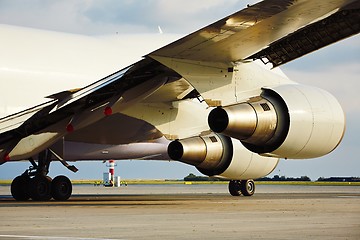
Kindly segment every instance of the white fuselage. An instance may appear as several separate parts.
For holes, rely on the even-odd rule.
[[[146,54],[177,39],[180,35],[167,35],[161,34],[145,35],[141,34],[129,35],[118,35],[98,37],[93,37],[62,33],[4,25],[0,25],[1,42],[0,47],[1,56],[0,61],[0,80],[3,87],[0,97],[0,118],[48,101],[47,96],[64,91],[83,87],[126,67],[140,60]]]

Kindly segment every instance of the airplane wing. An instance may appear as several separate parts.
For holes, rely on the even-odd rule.
[[[29,156],[38,150],[37,145],[47,146],[48,147],[67,134],[89,126],[90,129],[102,123],[112,125],[116,120],[118,124],[126,117],[119,114],[115,114],[111,117],[113,109],[119,112],[121,108],[126,107],[138,99],[142,99],[151,94],[166,82],[170,82],[173,79],[178,79],[178,75],[153,60],[145,59],[137,63],[108,76],[84,88],[73,91],[64,92],[50,96],[51,100],[46,103],[0,119],[0,164],[10,160],[9,154],[17,147],[24,148],[23,155]],[[144,123],[135,123],[131,126],[143,127],[141,128],[150,131],[148,140],[153,138],[159,135],[159,133]],[[110,117],[104,122],[98,122],[108,115]],[[30,141],[33,146],[30,150],[26,143]],[[90,137],[83,142],[93,142]],[[103,141],[103,143],[109,143],[112,141],[108,139]],[[22,155],[10,158],[22,159]],[[77,139],[77,135],[75,134],[70,140]],[[123,142],[117,142],[118,145]],[[87,137],[86,133],[83,138]]]
[[[223,62],[227,63],[252,59],[261,59],[266,58],[275,67],[300,57],[308,53],[360,32],[360,13],[359,8],[360,2],[355,0],[328,1],[266,0],[235,13],[160,49],[153,52],[149,56],[154,56],[201,61]]]
[[[10,153],[26,139],[32,147],[27,146],[17,158],[37,153],[49,146],[70,132],[76,131],[85,127],[93,127],[114,111],[120,113],[138,101],[153,101],[167,103],[181,99],[195,97],[199,95],[193,87],[181,76],[170,68],[154,60],[159,57],[216,62],[227,64],[239,61],[248,61],[256,59],[267,59],[275,67],[290,61],[329,44],[358,33],[360,29],[360,0],[321,1],[291,0],[266,0],[231,15],[147,55],[140,61],[82,89],[59,94],[53,93],[51,101],[44,105],[35,107],[21,113],[6,117],[0,120],[0,163],[7,161]],[[160,135],[156,131],[149,135],[149,138]],[[146,126],[147,131],[151,132],[152,126]],[[78,134],[76,139],[81,140]],[[116,122],[109,120],[110,124]],[[84,135],[84,139],[90,137]]]

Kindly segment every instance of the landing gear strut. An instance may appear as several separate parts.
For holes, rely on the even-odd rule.
[[[255,192],[255,182],[251,179],[247,180],[233,180],[229,181],[229,183],[228,187],[229,191],[232,196],[239,196],[242,194],[245,196],[252,196]]]
[[[29,160],[32,166],[21,175],[16,177],[13,181],[11,185],[11,193],[14,199],[20,201],[25,201],[30,199],[37,201],[47,201],[53,198],[53,199],[62,201],[66,200],[71,196],[72,190],[72,185],[70,181],[67,177],[63,176],[56,176],[53,180],[47,175],[49,171],[49,168],[51,161],[52,152],[48,150],[45,150],[39,154],[38,163],[36,163],[31,157]]]

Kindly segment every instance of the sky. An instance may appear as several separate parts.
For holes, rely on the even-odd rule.
[[[225,5],[223,0],[110,0],[60,0],[0,0],[0,23],[94,36],[121,33],[157,33],[159,25],[164,33],[188,34],[243,8],[248,4],[252,4],[257,1],[227,0]],[[278,166],[270,176],[277,174],[294,177],[307,176],[314,180],[320,177],[339,176],[360,176],[359,138],[360,134],[360,97],[358,93],[360,88],[360,36],[358,35],[327,47],[282,66],[281,68],[289,78],[300,83],[316,86],[325,89],[331,93],[338,99],[344,110],[347,118],[347,129],[343,141],[335,151],[321,158],[308,160],[281,160]],[[116,174],[126,179],[179,179],[191,173],[199,174],[194,167],[175,162],[135,161],[118,161],[115,169]],[[50,176],[64,174],[73,179],[102,179],[102,173],[107,171],[106,163],[98,162],[78,162],[74,164],[80,169],[76,174],[70,172],[58,163],[52,163],[50,170]],[[20,174],[28,167],[29,163],[8,163],[0,166],[0,179],[11,179]]]

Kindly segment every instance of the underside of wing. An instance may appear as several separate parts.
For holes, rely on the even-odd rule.
[[[342,39],[358,33],[360,29],[360,1],[354,0],[320,1],[290,0],[286,1],[274,0],[266,0],[233,14],[183,38],[150,54],[150,56],[156,56],[201,61],[223,62],[228,63],[250,59],[260,59],[267,58],[275,67],[302,56],[310,52]]]
[[[64,92],[50,96],[51,100],[47,103],[10,116],[0,119],[0,163],[13,159],[18,160],[27,158],[50,146],[66,136],[66,141],[103,144],[125,144],[153,140],[162,137],[162,133],[149,123],[121,114],[124,109],[129,108],[147,98],[147,102],[160,103],[172,102],[184,97],[184,93],[193,91],[192,87],[176,73],[170,69],[149,58],[145,59],[129,67],[108,76],[90,85],[80,89]]]
[[[91,143],[102,144],[111,145],[109,144],[115,145],[149,141],[157,139],[162,137],[162,133],[158,131],[155,127],[148,123],[144,121],[134,118],[125,115],[120,113],[116,113],[111,115],[96,122],[95,123],[83,128],[68,135],[65,138],[66,141],[76,142]]]

